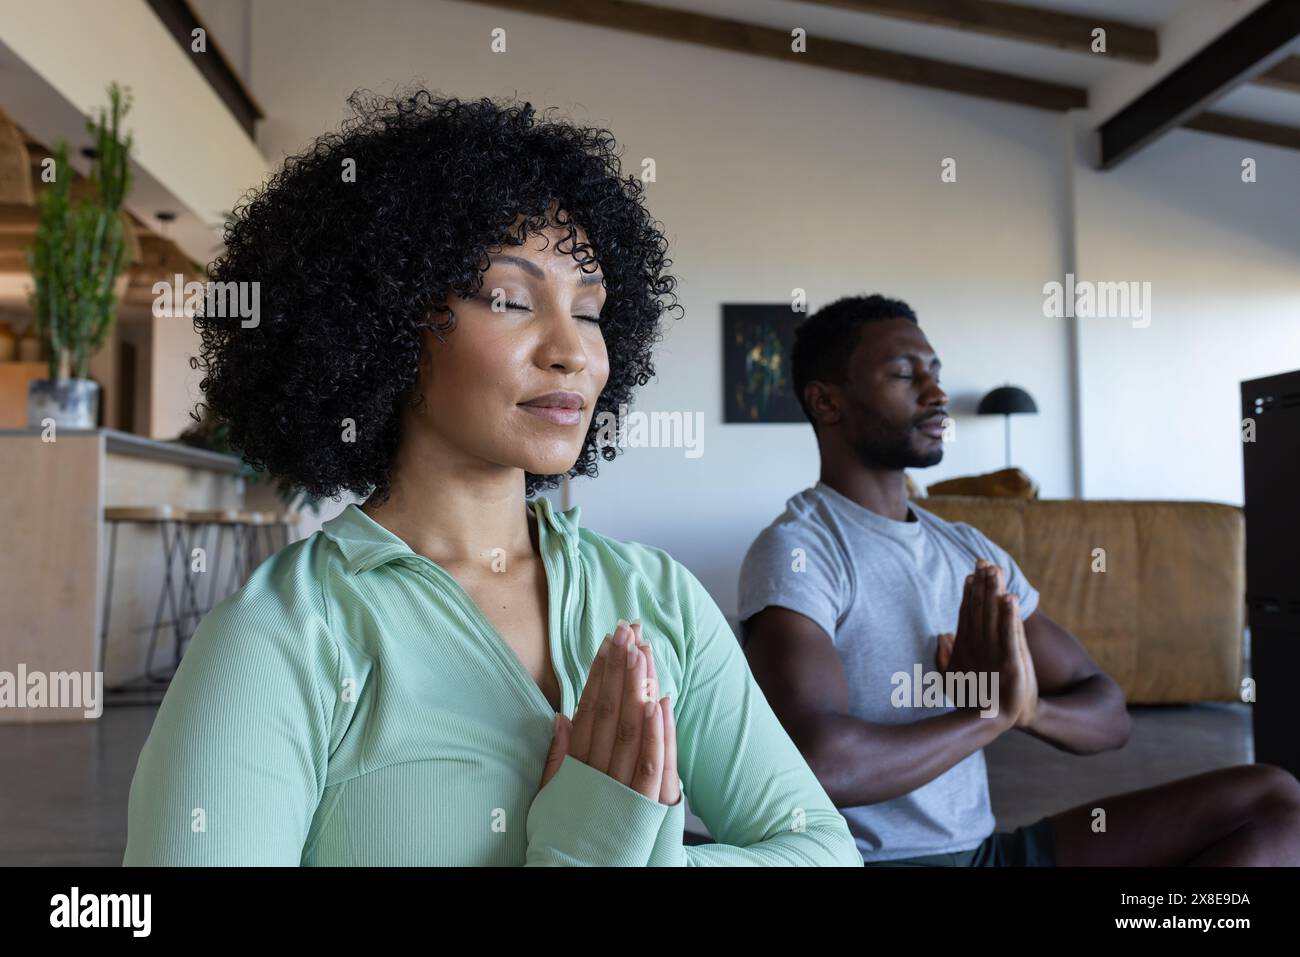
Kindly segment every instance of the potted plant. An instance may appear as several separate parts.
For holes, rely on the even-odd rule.
[[[130,183],[128,159],[133,139],[130,133],[120,136],[121,121],[130,108],[130,94],[113,82],[108,89],[111,108],[86,123],[95,145],[86,196],[74,201],[67,143],[57,145],[53,180],[40,198],[38,229],[27,259],[35,282],[32,297],[35,327],[49,349],[49,378],[31,381],[28,393],[28,426],[41,428],[47,419],[66,428],[94,428],[98,421],[99,385],[88,378],[89,358],[103,345],[112,327],[128,261],[129,242],[120,209]]]

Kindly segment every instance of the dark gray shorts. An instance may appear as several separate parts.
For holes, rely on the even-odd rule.
[[[1005,833],[993,833],[975,848],[964,851],[877,862],[864,862],[866,866],[927,866],[950,867],[1028,867],[1055,866],[1055,842],[1051,819],[1045,817],[1033,824]]]

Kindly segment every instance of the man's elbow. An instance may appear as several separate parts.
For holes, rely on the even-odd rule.
[[[1131,736],[1133,724],[1122,695],[1119,694],[1118,713],[1115,719],[1115,729],[1112,741],[1109,746],[1109,750],[1121,749],[1127,745]]]
[[[789,732],[792,740],[815,777],[836,808],[853,805],[853,801],[847,799],[848,782],[844,780],[844,762],[835,738],[836,729],[816,714],[797,722],[792,722]]]
[[[1118,684],[1109,675],[1099,671],[1092,679],[1101,683],[1104,690],[1104,707],[1107,717],[1104,726],[1106,730],[1103,738],[1093,750],[1097,752],[1121,749],[1127,745],[1132,733],[1132,722],[1123,693]]]

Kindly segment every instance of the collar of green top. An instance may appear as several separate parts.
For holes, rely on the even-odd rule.
[[[338,547],[350,574],[358,574],[397,558],[415,554],[405,541],[367,515],[353,502],[337,516],[323,523],[320,531]],[[539,528],[544,537],[548,525],[571,552],[577,548],[580,507],[575,505],[565,512],[557,513],[548,499],[539,496],[529,501],[528,505],[539,518]]]

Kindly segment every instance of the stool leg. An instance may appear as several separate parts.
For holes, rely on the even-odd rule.
[[[232,549],[232,558],[230,574],[227,579],[225,594],[228,595],[237,590],[240,584],[241,567],[243,560],[242,550],[243,546],[243,526],[241,522],[231,525]]]
[[[97,671],[103,673],[106,661],[106,651],[109,632],[111,607],[117,538],[119,522],[109,519],[110,545],[110,552],[108,564],[101,635],[97,658]]]
[[[163,585],[160,594],[146,659],[146,675],[151,681],[164,682],[169,680],[165,677],[156,675],[153,669],[153,663],[162,622],[162,610],[165,601],[171,610],[174,636],[179,644],[180,638],[179,619],[172,581],[172,570],[173,558],[180,536],[179,529],[174,537],[169,540],[167,526],[172,523],[165,521],[159,523],[165,564]]]
[[[192,532],[191,545],[197,539],[199,549],[203,552],[205,567],[203,573],[210,580],[212,572],[208,544],[209,530],[210,526],[206,523],[195,523]],[[199,596],[202,590],[201,580],[196,577],[193,591],[194,597],[193,613],[197,624],[207,612]]]
[[[244,578],[245,583],[261,560],[260,525],[251,525],[248,531],[247,563]]]
[[[252,554],[255,543],[255,527],[251,525],[242,525],[241,530],[241,560],[239,582],[241,588],[246,581],[251,571]]]
[[[216,588],[220,574],[220,563],[222,542],[224,538],[225,526],[219,522],[216,526],[216,543],[214,551],[214,559],[207,603],[204,609],[205,614],[213,608]]]
[[[177,525],[176,535],[185,534],[181,550],[182,571],[181,584],[181,612],[179,616],[184,642],[188,642],[197,626],[197,622],[200,617],[197,580],[193,567],[193,553],[196,537],[201,528],[200,523],[184,522]],[[183,653],[182,642],[178,639],[175,651],[175,666],[179,666],[180,659]],[[194,624],[190,624],[190,618],[194,618]]]

